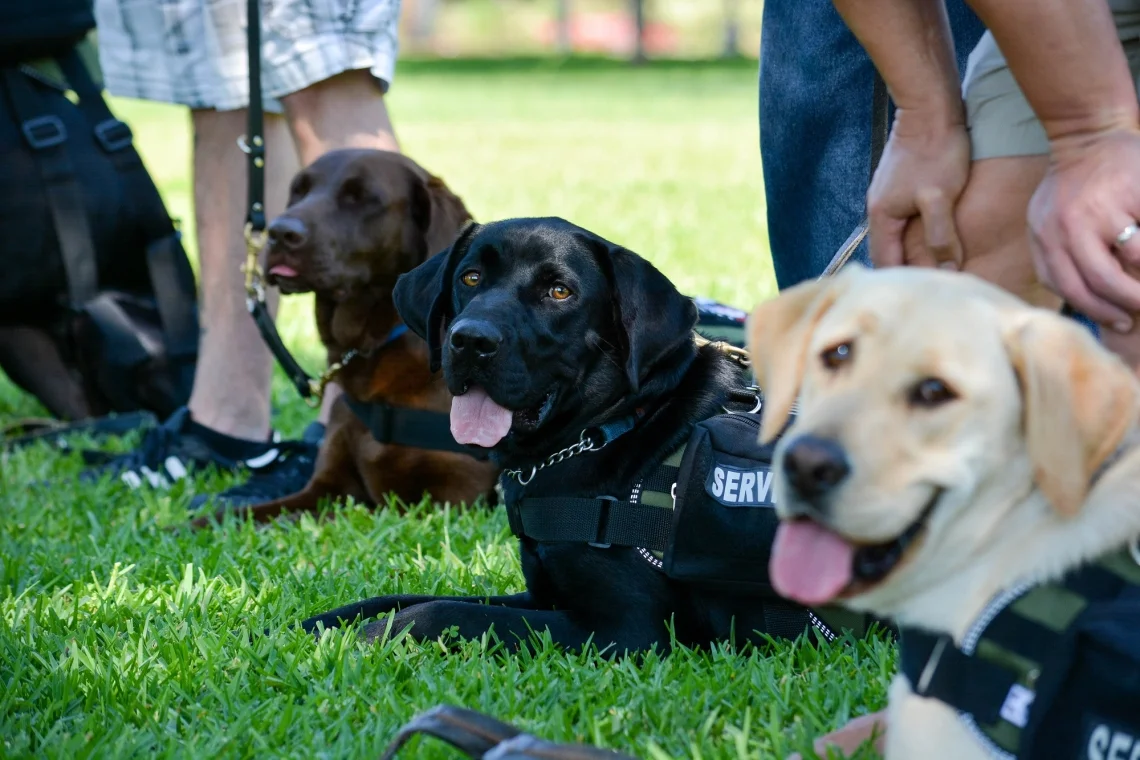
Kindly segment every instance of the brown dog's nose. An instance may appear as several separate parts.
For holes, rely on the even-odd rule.
[[[274,220],[268,228],[267,232],[270,242],[275,245],[283,247],[290,250],[294,250],[304,245],[307,241],[307,229],[303,222],[293,217],[283,216]]]
[[[825,494],[839,484],[851,471],[843,448],[832,440],[804,434],[792,442],[784,453],[783,470],[791,485],[799,495],[807,499],[813,499]]]

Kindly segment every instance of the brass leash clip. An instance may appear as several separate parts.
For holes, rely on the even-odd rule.
[[[254,231],[251,223],[247,223],[244,232],[247,250],[245,263],[242,268],[245,278],[245,289],[247,296],[247,307],[251,311],[255,302],[264,302],[264,287],[262,281],[262,273],[258,258],[266,242],[266,234],[264,230]]]
[[[750,353],[746,350],[735,346],[724,341],[712,341],[697,333],[694,333],[694,339],[698,349],[707,345],[712,345],[719,351],[724,354],[731,360],[740,366],[746,369],[751,367]]]

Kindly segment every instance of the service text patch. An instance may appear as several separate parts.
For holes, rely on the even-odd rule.
[[[721,504],[730,507],[773,507],[772,492],[772,474],[769,468],[739,468],[722,464],[713,464],[705,483],[706,492]]]

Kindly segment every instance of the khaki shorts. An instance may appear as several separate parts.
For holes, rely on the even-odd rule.
[[[973,160],[990,158],[1047,154],[1050,148],[1043,128],[1013,77],[991,33],[986,31],[970,56],[963,84],[963,95],[966,106]],[[1140,97],[1140,0],[1107,0],[1113,12],[1119,38],[1126,54]]]
[[[229,110],[247,107],[249,98],[245,0],[95,0],[99,58],[106,86],[113,95],[179,104],[199,109]],[[398,49],[399,0],[261,0],[262,84],[266,111],[281,112],[280,98],[349,70],[369,69],[383,92],[387,90],[393,78]]]

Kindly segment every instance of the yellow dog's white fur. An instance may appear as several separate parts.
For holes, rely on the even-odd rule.
[[[834,495],[826,526],[854,543],[875,544],[892,540],[916,520],[938,488],[944,489],[920,539],[882,582],[841,601],[850,608],[892,618],[900,624],[951,634],[957,643],[994,594],[1025,581],[1046,581],[1083,562],[1120,547],[1140,533],[1140,446],[1113,453],[1135,436],[1140,408],[1140,385],[1126,366],[1093,339],[1085,328],[1057,314],[1036,309],[974,276],[927,269],[899,268],[873,271],[855,266],[830,279],[800,285],[759,306],[749,319],[749,339],[756,375],[766,397],[762,439],[771,439],[783,427],[796,400],[797,416],[776,450],[774,489],[778,512],[785,518],[792,498],[780,466],[785,445],[804,432],[833,439],[845,449],[852,470]],[[963,760],[988,756],[947,705],[915,696],[901,673],[890,687],[886,757]],[[957,397],[933,408],[915,404],[909,394],[923,378],[940,378]],[[851,345],[846,361],[822,361],[823,352],[845,341]]]

